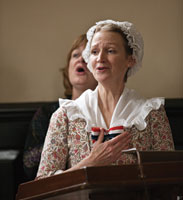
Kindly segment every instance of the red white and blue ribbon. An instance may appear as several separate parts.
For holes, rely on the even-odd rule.
[[[124,129],[124,127],[122,126],[117,126],[115,127],[111,127],[110,129],[106,130],[104,128],[104,141],[109,140],[122,133]],[[100,133],[100,129],[101,131],[100,127],[92,127],[91,130],[91,135],[93,143],[97,140]]]

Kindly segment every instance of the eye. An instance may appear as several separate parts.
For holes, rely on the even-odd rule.
[[[92,51],[91,49],[91,54],[96,55],[97,54],[97,50],[93,49]]]
[[[73,52],[72,57],[76,58],[80,56],[79,53],[74,53]]]
[[[79,58],[81,54],[81,52],[77,49],[73,50],[73,51],[71,55],[72,58]]]
[[[108,53],[110,54],[114,54],[116,51],[113,49],[108,49]]]

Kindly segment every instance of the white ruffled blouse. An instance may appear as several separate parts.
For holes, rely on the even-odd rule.
[[[134,125],[140,131],[145,129],[147,125],[145,119],[149,113],[153,110],[158,110],[162,104],[164,106],[164,98],[157,98],[145,99],[139,96],[135,91],[131,89],[125,88],[117,104],[113,113],[109,129],[113,127],[119,126],[123,126],[130,129]],[[61,107],[65,107],[67,111],[67,116],[70,121],[74,120],[78,118],[85,119],[87,124],[86,127],[86,131],[91,132],[91,127],[101,127],[107,130],[108,129],[105,122],[102,114],[98,105],[98,86],[94,91],[88,90],[82,94],[79,98],[75,100],[59,99],[59,103]]]
[[[130,145],[140,151],[144,151],[155,150],[159,151],[166,150],[174,150],[174,146],[171,131],[165,111],[161,105],[165,103],[163,98],[154,98],[146,100],[137,95],[136,91],[125,88],[117,104],[108,130],[102,115],[98,106],[98,88],[94,91],[88,90],[81,95],[78,99],[72,100],[60,99],[60,107],[52,116],[46,137],[43,149],[40,163],[37,175],[37,178],[41,178],[49,176],[66,169],[74,166],[87,156],[89,155],[93,147],[93,143],[96,135],[91,135],[94,128],[97,133],[98,127],[106,128],[106,138],[112,137],[112,134],[119,133],[119,128],[124,127],[130,133],[132,137]],[[136,163],[136,156],[133,154],[123,152],[118,160],[111,164],[119,165]]]

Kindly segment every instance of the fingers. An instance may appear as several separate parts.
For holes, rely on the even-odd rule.
[[[104,129],[102,128],[101,127],[100,132],[98,139],[97,138],[97,143],[102,143],[104,138]]]
[[[123,137],[119,138],[119,141],[115,144],[113,145],[117,148],[119,148],[117,147],[122,148],[122,150],[127,149],[130,147],[131,139],[131,135],[129,134],[127,135],[126,135]]]
[[[125,132],[123,133],[109,141],[108,141],[110,146],[112,146],[113,150],[113,151],[117,152],[121,152],[123,150],[129,149],[130,147],[131,139],[131,135],[127,132]]]
[[[91,152],[90,158],[92,161],[94,165],[106,165],[110,164],[115,161],[121,156],[122,152],[122,150],[126,150],[126,149],[130,148],[131,136],[132,135],[127,132],[123,132],[123,133],[108,141],[104,142],[103,143],[104,137],[104,129],[101,128],[100,131],[100,135],[99,133],[98,139],[94,144],[94,146]]]
[[[118,141],[123,141],[123,142],[131,139],[131,135],[127,132],[123,132],[123,133],[117,136],[109,141],[112,145],[114,145],[118,143],[120,142]]]
[[[122,136],[117,139],[119,139],[117,143],[116,141],[116,143],[112,145],[113,144],[109,144],[112,146],[112,152],[113,158],[114,160],[112,161],[116,161],[122,154],[122,151],[125,150],[129,149],[130,148],[131,138],[131,137],[128,133],[127,135],[125,134],[127,136],[123,137]],[[121,139],[122,138],[124,139]]]

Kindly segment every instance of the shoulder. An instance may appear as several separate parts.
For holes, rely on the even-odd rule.
[[[57,108],[55,112],[52,113],[51,120],[55,119],[60,120],[64,119],[62,118],[67,118],[67,111],[65,107],[61,107]]]
[[[123,99],[122,104],[124,104],[124,113],[125,111],[128,115],[127,121],[126,123],[130,128],[133,124],[134,125],[140,130],[144,130],[146,128],[147,124],[147,118],[149,121],[149,117],[154,115],[160,112],[163,112],[164,98],[162,98],[160,97],[147,99],[142,97],[134,90],[129,89],[125,89],[125,91],[121,99],[122,101]]]
[[[167,119],[166,112],[164,106],[164,98],[151,98],[153,99],[148,99],[145,104],[143,109],[146,110],[146,120],[150,120],[152,123],[152,121],[154,122],[159,120],[160,121]]]
[[[168,121],[168,116],[167,118],[166,112],[164,106],[165,105],[162,105],[158,108],[160,109],[155,109],[151,110],[151,111],[147,117],[151,120],[156,121],[160,121],[164,120]]]
[[[96,104],[97,103],[96,98],[97,94],[97,90],[93,91],[89,89],[85,91],[80,97],[75,100],[73,100],[59,99],[60,108],[59,109],[57,112],[65,111],[65,112],[67,115],[68,119],[72,121],[79,118],[82,119],[84,119],[91,115],[89,115],[89,113],[91,114],[91,108],[93,108],[94,104]]]

